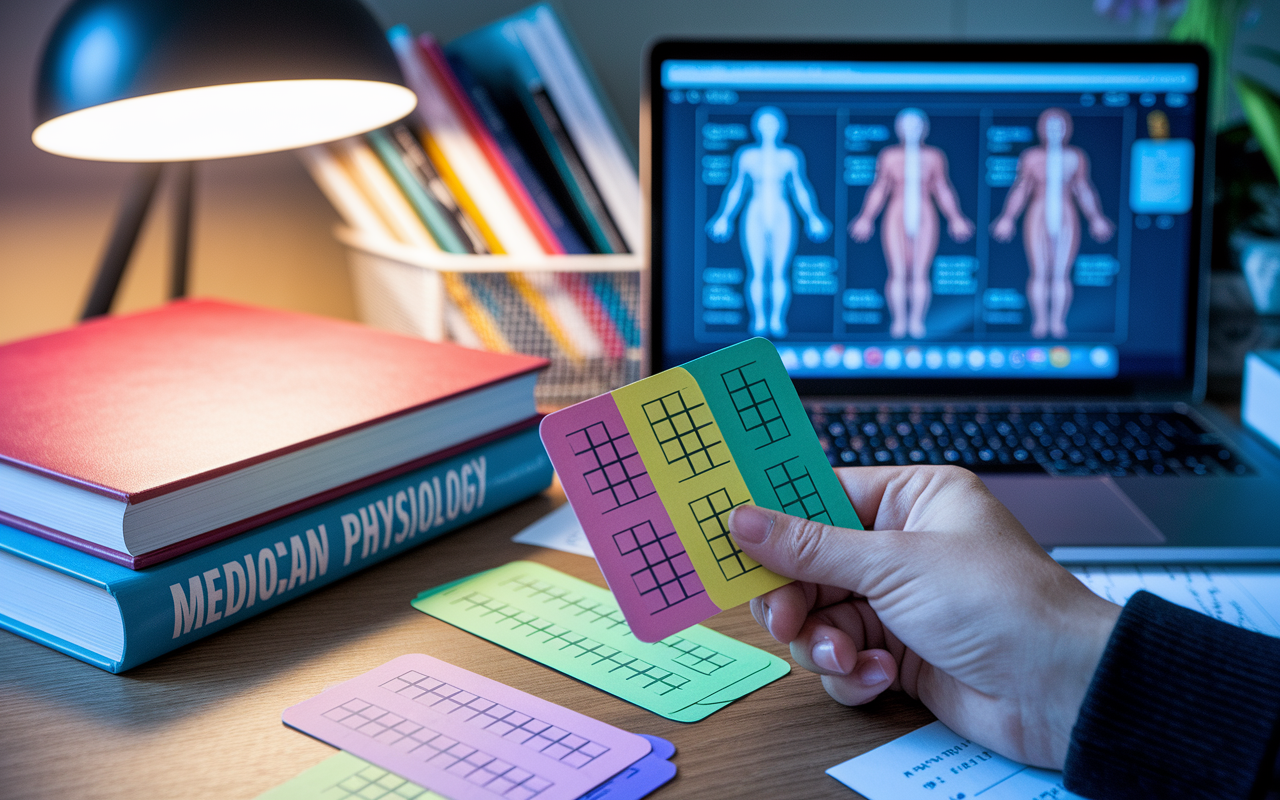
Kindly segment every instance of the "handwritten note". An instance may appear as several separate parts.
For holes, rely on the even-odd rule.
[[[986,800],[1084,800],[1062,787],[1061,773],[1025,766],[1006,758],[955,733],[938,721],[826,770],[827,774],[871,800],[964,800],[971,797]]]
[[[1280,571],[1275,568],[1176,566],[1095,566],[1073,567],[1070,571],[1096,594],[1122,605],[1137,591],[1146,590],[1168,601],[1245,629],[1280,637]]]

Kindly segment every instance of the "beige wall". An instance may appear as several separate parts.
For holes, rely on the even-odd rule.
[[[288,153],[199,166],[190,285],[190,293],[353,319],[355,315],[343,253],[329,233],[338,218],[292,155]],[[83,190],[6,195],[0,199],[0,342],[64,327],[78,317],[120,201],[121,185],[90,185]],[[168,290],[168,193],[163,185],[113,307],[117,311],[138,310],[165,302]]]
[[[3,0],[0,4],[0,342],[57,329],[76,320],[132,167],[71,160],[43,153],[29,143],[34,65],[50,27],[68,0]],[[1094,16],[1091,0],[684,0],[559,0],[555,4],[578,36],[626,126],[636,127],[642,54],[645,41],[660,35],[697,35],[923,39],[1111,39],[1131,36],[1134,30]],[[191,287],[193,293],[347,318],[356,317],[343,253],[329,232],[338,219],[291,153],[204,163],[199,166]],[[415,31],[434,30],[443,41],[528,4],[525,0],[368,0],[383,24],[408,23]],[[162,304],[166,295],[167,230],[163,209],[145,227],[140,248],[118,296],[116,310],[127,311]],[[1262,23],[1244,34],[1243,41],[1280,41],[1280,12],[1265,3]]]

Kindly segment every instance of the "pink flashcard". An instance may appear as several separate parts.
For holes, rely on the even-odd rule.
[[[634,635],[643,642],[656,642],[714,615],[721,610],[709,598],[634,445],[612,395],[604,394],[550,415],[541,422],[541,437],[560,477],[566,495],[587,536],[599,566]]]
[[[443,795],[456,798],[500,798],[504,800],[575,800],[649,754],[652,746],[646,739],[421,653],[398,658],[283,711],[284,723]]]

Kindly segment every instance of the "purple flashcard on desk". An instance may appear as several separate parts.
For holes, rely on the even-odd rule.
[[[654,746],[651,752],[624,770],[608,782],[583,796],[580,800],[640,800],[671,780],[677,772],[676,765],[669,760],[676,750],[671,742],[654,736],[639,734]]]
[[[434,658],[409,653],[283,711],[284,723],[443,795],[456,798],[500,798],[504,800],[577,800],[652,752],[652,744],[644,738]]]
[[[710,599],[641,460],[612,395],[604,394],[544,418],[540,434],[560,477],[566,495],[585,532],[599,566],[634,635],[643,642],[656,642],[717,614],[720,610]]]

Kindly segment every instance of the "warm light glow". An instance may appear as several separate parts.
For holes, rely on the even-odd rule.
[[[417,103],[411,90],[390,83],[349,80],[296,80],[231,84],[175,91],[121,100],[76,111],[47,121],[33,132],[33,142],[42,149],[59,155],[103,161],[162,162],[212,159],[285,150],[343,138],[380,127],[407,115]]]

